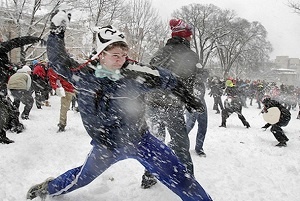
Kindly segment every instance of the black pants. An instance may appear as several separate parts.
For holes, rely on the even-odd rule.
[[[290,117],[286,117],[286,118],[283,119],[285,120],[281,120],[277,123],[273,125],[272,126],[270,130],[273,134],[277,141],[281,142],[285,142],[289,140],[285,134],[284,133],[284,132],[281,127],[288,125],[289,121],[290,121]]]
[[[25,105],[24,109],[22,113],[23,114],[28,116],[32,108],[34,101],[34,100],[32,96],[30,91],[24,90],[20,90],[10,89],[11,93],[14,98],[13,106],[14,105],[18,110],[21,102]]]
[[[16,110],[10,101],[11,100],[7,100],[6,97],[0,96],[0,134],[0,138],[2,139],[6,137],[6,130],[10,129],[19,125],[19,123],[20,123],[17,115],[18,115]]]
[[[42,104],[44,101],[49,99],[49,91],[45,90],[41,90],[39,91],[35,91],[35,100],[37,108],[41,108]]]
[[[224,109],[222,101],[221,96],[213,96],[214,100],[213,110],[219,111],[219,105],[222,111]]]
[[[170,107],[151,106],[153,105],[147,107],[147,113],[150,127],[153,134],[161,140],[163,141],[165,140],[166,128],[167,128],[171,138],[171,147],[179,158],[183,164],[185,164],[190,174],[193,175],[194,173],[192,159],[189,151],[190,145],[188,134],[186,129],[186,125],[184,115],[184,107],[175,107],[169,106]]]
[[[225,101],[224,106],[225,104],[225,107],[221,114],[222,118],[222,125],[226,125],[226,119],[229,118],[230,115],[235,112],[236,113],[238,114],[238,117],[242,122],[244,126],[248,126],[249,124],[246,120],[242,113],[242,104],[239,98],[233,98],[230,103]]]

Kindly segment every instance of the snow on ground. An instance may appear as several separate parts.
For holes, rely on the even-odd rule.
[[[290,140],[287,147],[281,148],[275,147],[277,142],[269,129],[265,132],[261,128],[265,123],[256,104],[243,109],[243,113],[252,127],[246,130],[235,113],[228,119],[227,128],[219,128],[221,117],[212,110],[212,98],[206,97],[209,113],[209,124],[204,147],[207,157],[205,158],[197,156],[194,151],[195,139],[197,129],[196,125],[190,134],[191,146],[191,152],[194,164],[195,176],[199,182],[215,201],[249,201],[253,200],[264,201],[295,201],[300,200],[299,186],[300,182],[300,147],[299,126],[300,120],[296,119],[297,111],[291,111],[292,118],[288,126],[283,128]],[[21,134],[7,132],[7,136],[16,142],[8,145],[0,144],[0,176],[1,180],[0,187],[0,201],[19,201],[26,200],[25,196],[28,189],[33,185],[41,182],[51,176],[55,177],[74,167],[82,165],[91,148],[89,144],[90,140],[81,123],[80,114],[70,110],[68,114],[68,123],[66,132],[56,133],[59,116],[59,109],[60,105],[59,98],[55,96],[51,96],[50,100],[52,107],[39,110],[34,106],[30,115],[30,120],[22,121],[27,129]],[[49,201],[151,201],[178,201],[181,200],[160,182],[150,189],[145,190],[140,188],[141,178],[144,169],[137,161],[129,159],[115,164],[89,185],[66,195],[45,199]]]

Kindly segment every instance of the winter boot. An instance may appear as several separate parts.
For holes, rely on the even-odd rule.
[[[201,157],[206,157],[206,155],[204,151],[202,150],[198,151],[196,151],[197,155]]]
[[[50,103],[47,99],[45,102],[45,106],[47,107],[51,107]]]
[[[58,132],[64,132],[65,130],[65,125],[59,124],[58,123],[59,130],[58,128]]]
[[[243,123],[246,128],[249,128],[250,126],[250,125],[247,121]]]
[[[14,141],[9,139],[10,138],[4,137],[2,138],[0,138],[0,143],[3,144],[7,144],[14,143]]]
[[[275,146],[280,147],[286,147],[287,145],[285,141],[281,141],[283,142],[280,142]]]
[[[13,126],[10,130],[12,131],[10,132],[16,132],[18,134],[22,132],[25,128],[25,127],[22,123],[18,123],[18,125],[17,126]]]
[[[21,117],[23,120],[29,120],[29,115],[27,115],[23,113],[22,112]]]
[[[14,141],[9,139],[9,138],[6,137],[6,131],[2,129],[0,133],[0,143],[3,144],[7,144],[14,143]]]
[[[299,112],[296,119],[300,119],[300,110]]]
[[[225,122],[221,122],[223,123],[218,127],[222,127],[226,128],[226,123]]]
[[[157,182],[156,178],[149,172],[147,171],[145,171],[144,175],[142,177],[142,181],[141,186],[143,189],[147,189],[156,184]]]
[[[47,190],[48,186],[48,183],[54,179],[54,178],[51,177],[51,178],[46,179],[45,181],[39,184],[32,186],[27,193],[26,198],[31,200],[37,197],[39,197],[42,199],[40,200],[45,200],[45,199],[48,194]]]

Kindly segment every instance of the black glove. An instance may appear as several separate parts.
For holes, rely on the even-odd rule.
[[[71,13],[68,13],[64,10],[59,10],[59,9],[55,11],[51,14],[50,21],[51,21],[50,28],[50,32],[53,33],[57,34],[62,33],[65,31],[67,26],[70,21],[71,17]]]
[[[190,112],[197,112],[201,113],[205,112],[205,107],[202,102],[199,98],[197,98],[190,93],[188,91],[181,81],[179,79],[177,85],[173,90],[172,88],[172,93],[178,97],[180,98],[180,100],[186,104],[186,109]]]

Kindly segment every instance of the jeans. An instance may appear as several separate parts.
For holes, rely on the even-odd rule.
[[[207,130],[208,121],[207,110],[206,104],[204,100],[201,100],[205,106],[205,112],[201,114],[198,112],[192,112],[194,113],[187,112],[186,115],[186,120],[187,132],[189,133],[193,128],[195,124],[195,123],[197,119],[198,124],[198,128],[197,132],[195,150],[197,153],[202,152],[203,152],[203,145],[205,138]]]

